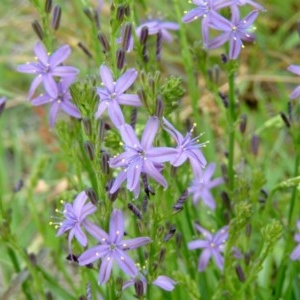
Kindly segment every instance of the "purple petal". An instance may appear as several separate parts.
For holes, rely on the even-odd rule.
[[[30,99],[33,95],[35,91],[39,84],[43,81],[43,77],[40,75],[39,75],[32,81],[29,91],[28,98]]]
[[[50,102],[53,100],[46,94],[42,94],[32,100],[31,103],[33,106],[37,106],[45,104]]]
[[[300,245],[297,245],[296,247],[291,254],[290,257],[291,260],[296,260],[300,258]]]
[[[136,148],[138,147],[141,148],[140,142],[139,142],[133,129],[130,125],[126,124],[122,126],[119,129],[122,139],[125,144],[125,145],[130,146]]]
[[[147,150],[146,155],[147,159],[151,160],[153,162],[158,163],[162,163],[167,161],[171,161],[175,159],[177,157],[178,153],[177,149],[168,147],[154,147]]]
[[[164,118],[163,119],[163,127],[175,140],[177,144],[181,144],[183,140],[183,137],[181,133],[177,130],[175,128],[171,123]]]
[[[205,14],[205,10],[201,7],[197,7],[187,12],[182,19],[182,22],[187,23],[191,22],[201,17]]]
[[[101,79],[105,87],[112,93],[115,91],[115,86],[111,71],[110,70],[106,65],[101,65],[100,69],[100,73]]]
[[[295,74],[300,75],[300,66],[296,65],[291,65],[286,69],[289,71]]]
[[[37,63],[27,62],[29,63],[23,64],[18,66],[17,69],[18,72],[27,73],[38,73],[38,70]]]
[[[225,32],[223,33],[222,33],[218,36],[208,41],[207,46],[207,48],[212,49],[220,47],[222,45],[228,41],[230,37],[230,33],[226,32]]]
[[[89,249],[79,256],[78,261],[80,266],[89,264],[108,254],[110,250],[110,246],[108,245],[98,245]]]
[[[230,40],[230,45],[229,58],[233,60],[237,58],[241,50],[243,44],[242,43],[241,39],[237,36],[232,36]]]
[[[196,230],[197,230],[204,236],[206,240],[211,241],[212,239],[212,234],[208,231],[199,225],[197,224],[195,224],[195,226]]]
[[[215,163],[210,163],[206,168],[204,171],[203,176],[203,181],[207,182],[208,181],[210,180],[213,175],[215,171],[216,165]]]
[[[223,184],[224,182],[223,178],[217,178],[209,182],[209,187],[212,188],[219,185]]]
[[[223,268],[224,263],[224,259],[218,250],[219,249],[212,248],[212,253],[214,260],[218,267],[218,268],[222,270]]]
[[[123,94],[117,97],[117,102],[120,104],[124,105],[137,106],[141,106],[142,104],[139,97],[137,95],[133,94]]]
[[[188,157],[187,152],[183,151],[179,151],[177,156],[174,160],[170,162],[173,166],[177,167],[181,165],[186,161]]]
[[[160,276],[158,276],[152,283],[157,286],[167,291],[172,291],[174,289],[176,282],[172,279],[166,276],[162,275]]]
[[[99,285],[103,284],[107,282],[110,276],[113,264],[113,260],[114,261],[110,254],[109,254],[102,259],[100,270],[99,273],[98,281]]]
[[[135,249],[144,245],[148,244],[151,240],[150,238],[146,237],[140,237],[138,238],[131,239],[127,240],[124,240],[121,242],[123,251],[124,250],[130,250]]]
[[[109,241],[109,237],[108,234],[99,227],[92,222],[88,220],[84,220],[82,223],[82,224],[88,233],[92,235],[95,239],[99,241],[99,242],[104,244],[108,242],[106,241]]]
[[[167,182],[163,176],[161,174],[155,167],[151,161],[145,160],[144,163],[144,169],[143,171],[151,177],[161,185],[165,188],[168,186]]]
[[[211,256],[211,252],[210,249],[204,249],[201,254],[199,258],[198,266],[198,270],[201,272],[203,272],[206,268],[209,260]]]
[[[74,212],[77,217],[81,215],[82,209],[85,203],[88,198],[87,193],[86,195],[85,191],[82,191],[82,192],[78,194],[74,201],[73,206],[73,208]]]
[[[197,249],[200,248],[205,248],[209,247],[209,243],[205,240],[194,240],[196,241],[189,242],[188,245],[188,249],[191,250]]]
[[[259,13],[257,10],[253,10],[255,11],[250,12],[246,17],[241,20],[238,27],[242,29],[242,28],[245,29],[249,28],[253,23],[256,19],[258,17]]]
[[[65,112],[71,116],[75,117],[76,118],[81,118],[81,115],[78,109],[72,102],[68,101],[65,101],[61,102],[61,107]]]
[[[79,72],[79,70],[77,68],[69,66],[58,66],[54,68],[52,72],[53,76],[66,77],[70,77],[74,78]]]
[[[159,25],[162,29],[173,30],[179,30],[180,27],[178,23],[172,22],[160,22]]]
[[[201,197],[202,197],[204,203],[209,207],[214,210],[216,207],[215,201],[212,195],[209,190],[203,190],[202,193]]]
[[[172,36],[167,30],[163,29],[161,29],[162,39],[168,42],[169,43],[171,43],[173,41],[173,37]]]
[[[110,118],[112,122],[117,128],[125,124],[124,116],[123,115],[122,111],[119,105],[116,100],[111,100],[108,106],[108,113]]]
[[[36,56],[39,60],[40,61],[46,66],[49,64],[48,58],[49,58],[48,54],[45,48],[41,42],[37,42],[34,47],[34,51]]]
[[[113,210],[110,220],[109,233],[109,235],[111,243],[114,243],[117,244],[121,242],[124,234],[124,221],[122,213],[120,210],[114,209],[116,210]]]
[[[132,85],[136,78],[138,74],[138,72],[134,69],[129,69],[117,80],[115,88],[115,91],[117,95],[118,96],[122,94]]]
[[[45,89],[48,94],[54,99],[56,99],[58,95],[58,91],[56,82],[55,81],[52,76],[53,75],[47,74],[45,74],[42,78],[44,86]]]
[[[71,53],[71,49],[69,45],[64,45],[58,49],[50,56],[49,61],[51,66],[56,66],[60,64],[65,60],[67,59],[67,58],[70,54]]]
[[[142,171],[143,163],[143,158],[140,158],[136,160],[132,162],[131,162],[130,166],[127,169],[127,186],[126,186],[128,190],[133,191],[139,183],[140,176]]]
[[[95,118],[100,118],[100,117],[105,111],[108,107],[109,103],[106,101],[100,101],[96,112],[95,114]]]
[[[138,275],[138,270],[134,262],[126,253],[127,252],[117,249],[115,249],[114,255],[114,259],[115,259],[119,266],[125,273],[131,277],[134,277]]]
[[[76,224],[73,230],[74,230],[74,234],[76,238],[81,245],[85,247],[87,244],[87,238],[86,236],[80,227],[79,224]]]
[[[210,23],[209,24],[211,28],[218,30],[227,32],[231,32],[232,30],[233,24],[228,20],[219,14],[215,12],[212,12],[211,15],[210,19]]]
[[[214,237],[213,242],[214,240],[214,243],[218,245],[225,242],[228,237],[228,226],[225,226],[219,230]]]
[[[117,176],[115,179],[113,184],[109,192],[111,194],[115,193],[120,187],[125,180],[126,180],[127,176],[127,172],[123,171],[121,171]]]
[[[60,108],[60,104],[56,102],[53,102],[50,108],[49,113],[49,118],[50,126],[51,128],[55,126],[54,125],[56,121],[56,117],[58,112]]]
[[[82,221],[89,215],[93,214],[97,209],[97,207],[91,203],[90,202],[85,205],[84,206],[81,213],[80,218],[81,222]]]
[[[150,117],[145,127],[141,141],[142,148],[145,150],[149,149],[151,147],[157,133],[159,125],[159,120],[157,117],[153,116],[154,117]]]
[[[202,21],[201,25],[202,37],[204,47],[206,48],[208,47],[209,39],[209,18],[205,17],[207,18],[203,18]]]

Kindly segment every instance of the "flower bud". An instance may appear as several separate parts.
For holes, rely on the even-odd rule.
[[[83,126],[85,134],[88,136],[90,136],[92,132],[92,127],[90,118],[85,117],[85,118],[82,119]]]
[[[116,52],[117,68],[120,70],[122,70],[124,66],[125,58],[125,51],[122,49],[118,49]]]
[[[60,26],[61,16],[62,10],[61,12],[61,7],[58,5],[57,4],[54,8],[53,16],[52,21],[52,27],[55,31],[58,30],[59,26]]]
[[[98,201],[95,191],[90,187],[88,188],[87,189],[86,187],[85,192],[92,204],[97,205]]]
[[[246,114],[242,114],[240,118],[240,124],[239,129],[242,134],[244,134],[246,130],[247,122],[247,116]]]
[[[42,40],[44,39],[44,33],[42,28],[40,24],[37,20],[34,20],[31,25],[32,25],[32,28],[39,39]]]
[[[84,144],[84,148],[86,153],[90,160],[94,160],[95,156],[95,154],[94,145],[89,141],[85,141]]]
[[[80,49],[90,58],[91,58],[93,57],[90,51],[89,50],[82,42],[78,42],[78,44],[77,44]]]
[[[99,33],[98,36],[98,40],[99,40],[102,47],[102,52],[105,53],[109,52],[110,48],[110,45],[105,35],[103,34],[105,33]]]
[[[47,14],[51,13],[52,7],[52,0],[46,0],[45,3],[44,10]]]
[[[128,203],[127,208],[128,206],[128,208],[138,219],[142,219],[142,215],[138,208],[134,205],[132,203]]]
[[[124,29],[122,41],[122,48],[126,51],[128,50],[130,43],[132,32],[132,25],[130,23],[126,23]]]

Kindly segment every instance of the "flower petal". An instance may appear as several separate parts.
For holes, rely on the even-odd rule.
[[[41,42],[37,42],[34,47],[34,51],[36,56],[41,63],[46,66],[48,65],[49,61],[48,62],[49,57],[47,52],[45,48]]]
[[[108,105],[109,105],[107,101],[100,101],[96,112],[95,114],[95,118],[98,118],[96,119],[100,118],[100,117],[105,111],[108,107]]]
[[[27,73],[38,73],[38,68],[37,63],[27,62],[29,63],[23,64],[18,66],[17,69],[18,72]]]
[[[70,101],[63,101],[62,103],[61,101],[61,106],[62,110],[63,110],[68,114],[71,116],[72,116],[79,119],[80,117],[81,119],[81,115],[77,107]]]
[[[148,161],[150,160],[145,160],[144,163],[144,168],[143,172],[144,172],[154,179],[156,181],[165,188],[167,188],[168,185],[166,180],[165,179],[161,174],[155,167],[152,162]]]
[[[145,127],[141,141],[142,148],[145,150],[149,149],[151,147],[157,133],[159,125],[159,119],[156,117],[154,116],[149,118]]]
[[[201,7],[197,7],[187,12],[182,19],[182,22],[187,23],[191,22],[201,17],[205,14],[205,9],[204,9]]]
[[[130,125],[126,124],[122,126],[119,129],[122,139],[125,144],[125,145],[130,146],[134,148],[138,148],[137,147],[141,148],[140,142],[139,142],[133,129]]]
[[[117,80],[115,88],[115,91],[117,95],[118,96],[122,94],[132,85],[136,78],[138,74],[138,72],[134,69],[129,69]]]
[[[116,261],[121,269],[128,275],[131,277],[135,277],[138,273],[138,270],[134,262],[126,253],[126,252],[119,249],[115,249],[114,254],[113,256]]]
[[[117,128],[125,124],[125,122],[123,114],[121,109],[119,105],[116,100],[112,100],[109,102],[108,109],[108,113],[110,118],[112,122]]]
[[[73,228],[74,234],[77,240],[81,245],[85,247],[87,244],[87,238],[86,236],[80,227],[78,223],[77,223],[74,228],[74,230]]]
[[[49,95],[50,96],[54,99],[56,99],[58,95],[58,92],[57,85],[51,74],[44,74],[42,78],[44,86],[44,87],[46,91]]]
[[[199,272],[203,272],[206,268],[208,263],[211,256],[211,250],[209,249],[204,249],[201,254],[199,258],[198,267]]]
[[[50,56],[49,61],[51,66],[56,66],[60,64],[65,60],[66,60],[69,55],[70,55],[71,51],[71,49],[69,45],[64,45],[59,48]]]
[[[130,250],[135,249],[144,245],[148,244],[151,240],[150,238],[146,237],[138,237],[140,238],[136,238],[127,240],[123,240],[121,244],[122,244],[122,249],[125,250]]]
[[[69,66],[58,66],[54,68],[52,72],[53,76],[66,77],[70,77],[74,78],[79,72],[79,70],[77,68]]]
[[[100,73],[101,79],[104,85],[111,93],[115,92],[115,86],[111,71],[106,65],[101,65],[100,69]]]
[[[51,105],[49,112],[49,121],[51,129],[53,127],[54,127],[56,121],[56,117],[58,112],[60,108],[60,104],[56,102],[53,102]]]
[[[188,249],[191,250],[197,249],[200,248],[205,248],[209,246],[209,243],[205,240],[194,240],[196,241],[189,242],[188,245]]]
[[[124,105],[137,106],[141,106],[142,104],[139,97],[137,95],[133,94],[122,94],[117,97],[117,102],[120,104]]]
[[[84,220],[82,223],[82,225],[86,230],[89,234],[91,234],[94,238],[100,242],[100,243],[105,244],[109,241],[109,237],[107,233],[102,229],[92,222],[88,220]]]
[[[36,89],[43,80],[43,77],[40,75],[39,75],[32,81],[29,91],[28,96],[29,100],[33,95]]]
[[[86,265],[91,263],[109,253],[110,246],[108,245],[97,245],[87,250],[82,254],[78,257],[79,266],[80,265]]]
[[[50,102],[53,100],[46,94],[42,94],[32,100],[31,103],[33,106],[37,106],[45,104]]]
[[[120,210],[114,209],[111,216],[110,220],[109,231],[110,242],[116,244],[120,243],[122,240],[124,233],[124,221],[122,213]]]
[[[166,276],[162,275],[161,275],[157,277],[152,283],[157,286],[167,291],[172,291],[174,289],[176,282],[172,279]]]
[[[113,261],[114,261],[110,254],[109,254],[102,259],[100,270],[99,273],[98,281],[99,285],[103,284],[107,282],[111,274],[112,267],[113,265]]]

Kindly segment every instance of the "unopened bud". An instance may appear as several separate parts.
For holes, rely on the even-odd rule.
[[[33,253],[31,253],[27,256],[29,256],[29,259],[32,266],[37,266],[37,262],[36,255]]]
[[[175,237],[176,241],[176,244],[178,248],[180,248],[182,243],[182,234],[179,232],[177,232]]]
[[[90,282],[89,281],[86,285],[86,300],[92,300],[92,290]]]
[[[143,26],[141,30],[140,37],[140,41],[141,45],[146,45],[147,40],[149,35],[149,28],[147,26]]]
[[[223,64],[224,62],[224,64],[228,62],[228,56],[227,55],[223,53],[222,55],[221,53],[221,60]]]
[[[128,18],[130,15],[130,7],[131,6],[127,5],[125,7],[125,14]]]
[[[259,145],[259,138],[255,133],[252,137],[251,142],[251,147],[253,155],[257,156],[258,155]]]
[[[147,211],[148,203],[148,197],[146,196],[144,196],[142,204],[142,211],[145,212]]]
[[[44,33],[42,28],[40,24],[36,19],[35,21],[33,21],[31,25],[32,25],[32,28],[39,39],[42,40],[44,39]]]
[[[164,105],[162,97],[159,95],[156,100],[156,111],[155,115],[160,119],[163,117],[164,107]]]
[[[1,97],[0,100],[0,117],[3,112],[5,108],[6,104],[6,98],[5,97]]]
[[[173,225],[172,226],[171,225],[167,234],[166,233],[163,239],[163,241],[167,242],[168,241],[173,237],[176,231],[176,227],[177,226]]]
[[[93,22],[94,21],[93,10],[87,7],[83,8],[83,10],[85,14],[90,20],[91,21]]]
[[[87,47],[81,42],[80,42],[77,44],[82,51],[90,58],[91,58],[93,57],[91,53]]]
[[[108,175],[109,173],[109,161],[110,157],[108,153],[109,152],[103,151],[102,153],[101,160],[102,170],[103,174],[104,174]]]
[[[144,290],[143,283],[140,279],[136,279],[138,280],[135,280],[134,287],[135,288],[136,296],[137,298],[141,298],[144,294]]]
[[[121,277],[117,277],[116,282],[116,290],[120,292],[122,291],[123,285],[123,279]]]
[[[220,76],[220,69],[219,65],[214,65],[212,68],[208,69],[208,77],[210,81],[216,84],[220,83],[219,82]]]
[[[128,206],[128,208],[138,219],[142,219],[142,215],[138,208],[133,204],[132,203],[128,203],[127,208]]]
[[[137,94],[143,105],[143,106],[147,106],[146,103],[146,98],[145,91],[142,89],[138,89],[137,92]]]
[[[182,194],[173,207],[174,210],[177,211],[181,211],[183,208],[183,206],[185,202],[189,195],[188,190],[187,188]]]
[[[231,210],[231,205],[229,195],[228,196],[227,192],[223,191],[221,193],[221,197],[225,206],[228,210]]]
[[[110,48],[110,45],[105,35],[103,34],[105,33],[99,33],[98,36],[98,40],[99,40],[102,47],[103,54],[104,53],[105,53],[109,52]]]
[[[85,134],[88,136],[90,136],[92,132],[92,127],[90,118],[85,117],[85,118],[82,119],[83,126]]]
[[[166,253],[166,248],[164,247],[162,247],[159,254],[158,261],[160,263],[162,263],[164,260]]]
[[[293,110],[292,103],[290,100],[288,103],[288,113],[289,119],[292,123],[293,118],[292,114],[293,116]]]
[[[94,20],[97,28],[99,29],[100,28],[100,24],[99,13],[97,10],[94,10]]]
[[[161,30],[159,30],[156,37],[156,60],[159,61],[160,61],[161,57],[161,53],[162,47],[163,36]]]
[[[290,122],[287,117],[285,113],[284,112],[280,112],[280,115],[287,128],[290,128],[291,125]]]
[[[46,296],[46,300],[54,300],[54,299],[51,292],[49,291],[48,291],[45,296]]]
[[[61,12],[61,7],[58,5],[57,4],[54,8],[52,22],[52,27],[54,30],[58,30],[59,26],[60,26],[61,16],[62,10]]]
[[[138,110],[137,107],[134,107],[132,110],[130,121],[130,124],[133,129],[135,129],[135,127],[137,119],[137,114]]]
[[[23,180],[21,178],[15,185],[13,189],[14,193],[15,193],[19,192],[22,188],[24,184]]]
[[[242,134],[244,134],[246,130],[247,122],[247,116],[246,114],[242,114],[240,118],[240,120],[239,129]]]
[[[242,269],[241,265],[237,264],[239,265],[236,265],[235,270],[238,277],[241,282],[245,282],[246,278],[245,279],[245,275]]]
[[[125,51],[122,49],[118,49],[116,52],[117,68],[120,70],[122,70],[124,66],[125,58]]]
[[[124,5],[119,5],[117,9],[117,12],[116,17],[119,22],[122,22],[124,18],[125,14],[125,9]]]
[[[228,96],[221,92],[219,92],[219,95],[222,101],[225,108],[228,108],[229,107],[229,103]]]
[[[101,118],[99,124],[98,137],[101,143],[104,139],[105,131],[105,120],[104,122]]]
[[[95,156],[94,145],[89,141],[85,141],[84,144],[84,148],[86,153],[90,160],[94,160]]]
[[[52,7],[52,0],[46,0],[45,3],[44,9],[47,14],[51,13]]]
[[[130,23],[126,23],[124,27],[124,29],[122,41],[122,47],[126,52],[128,49],[130,44],[132,31],[132,25]]]
[[[98,201],[95,191],[90,187],[88,188],[87,189],[86,187],[85,192],[92,204],[97,205]]]

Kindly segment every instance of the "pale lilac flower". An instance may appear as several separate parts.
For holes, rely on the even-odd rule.
[[[62,79],[56,83],[58,92],[56,97],[52,97],[47,93],[41,94],[35,98],[31,101],[32,105],[37,106],[45,104],[50,102],[50,109],[49,113],[50,117],[50,127],[53,127],[55,123],[57,114],[60,109],[64,110],[68,114],[76,118],[81,118],[81,115],[78,109],[71,101],[72,98],[69,89],[69,87],[73,82],[75,78],[73,77],[67,77]]]
[[[177,154],[170,162],[173,166],[177,167],[184,163],[188,159],[189,159],[193,170],[195,174],[202,173],[202,168],[204,168],[206,164],[206,160],[200,149],[202,147],[204,147],[205,143],[199,143],[198,139],[201,135],[197,136],[193,138],[192,135],[194,127],[187,133],[185,137],[177,130],[175,129],[173,125],[164,118],[163,119],[163,127],[174,139],[177,144],[176,150]]]
[[[298,233],[294,235],[294,239],[298,244],[293,251],[290,256],[291,260],[296,260],[300,258],[300,234]],[[300,230],[300,221],[297,221],[297,228],[299,232]]]
[[[155,35],[161,32],[162,38],[162,40],[164,40],[169,43],[170,43],[174,40],[172,36],[169,32],[169,30],[179,30],[179,24],[174,22],[164,21],[158,19],[154,19],[152,20],[148,20],[144,22],[136,28],[136,35],[138,39],[140,39],[142,30],[145,27],[149,28],[148,29],[148,35]],[[128,47],[127,52],[131,52],[133,49],[134,43],[134,39],[131,35]],[[117,39],[117,43],[121,43],[123,38],[124,31],[122,28],[122,35],[121,37]]]
[[[256,2],[251,0],[236,0],[236,1],[235,5],[239,6],[243,6],[248,4],[249,5],[258,10],[264,11],[266,10],[263,6]]]
[[[254,36],[253,32],[255,28],[253,24],[259,13],[257,10],[250,12],[244,19],[240,19],[239,9],[233,9],[232,14],[231,21],[228,20],[221,16],[215,16],[210,25],[213,28],[218,30],[223,31],[223,33],[209,41],[207,48],[216,48],[220,46],[229,41],[230,45],[229,56],[230,59],[237,59],[238,56],[241,50],[244,46],[242,41],[254,42]]]
[[[218,16],[219,15],[218,11],[223,8],[228,7],[235,4],[236,0],[193,0],[193,3],[198,6],[197,7],[191,10],[186,13],[182,20],[184,23],[188,23],[198,19],[198,18],[202,18],[201,27],[204,46],[206,47],[207,44],[209,39],[209,25],[216,15]]]
[[[30,88],[28,97],[31,98],[39,84],[43,83],[45,89],[48,94],[55,98],[58,93],[56,84],[54,76],[62,77],[62,78],[71,76],[72,77],[76,76],[80,72],[76,68],[69,66],[61,66],[61,63],[70,55],[71,51],[70,47],[67,45],[62,46],[50,55],[46,50],[41,42],[37,42],[34,48],[35,53],[37,61],[35,62],[29,62],[25,64],[18,66],[17,69],[19,72],[36,74],[37,76],[33,81]]]
[[[102,260],[98,278],[99,284],[103,284],[107,282],[110,276],[114,260],[116,261],[119,267],[127,274],[132,277],[134,277],[138,274],[138,270],[134,262],[126,252],[126,251],[138,248],[150,242],[150,238],[146,237],[141,237],[127,240],[123,240],[124,232],[124,222],[122,212],[115,209],[112,213],[110,221],[109,233],[108,234],[99,228],[98,233],[94,236],[100,243],[100,244],[89,249],[82,254],[78,259],[80,265],[87,265],[101,258]]]
[[[300,66],[296,65],[291,65],[286,69],[289,71],[295,74],[300,75]],[[292,99],[298,98],[300,95],[300,85],[298,86],[297,86],[289,96]]]
[[[153,147],[152,145],[159,126],[159,121],[157,117],[151,117],[146,124],[142,137],[141,142],[138,139],[133,129],[130,125],[126,124],[120,127],[119,130],[124,144],[125,152],[115,157],[110,159],[109,163],[111,168],[123,168],[123,170],[118,174],[110,191],[110,193],[114,193],[121,185],[127,179],[127,189],[134,192],[135,197],[138,197],[140,189],[140,177],[141,173],[147,174],[165,188],[167,187],[167,183],[165,179],[161,174],[160,170],[162,169],[161,163],[174,159],[176,155],[176,150],[168,147]]]
[[[81,227],[82,225],[86,230],[91,228],[90,224],[88,220],[86,220],[87,216],[92,214],[96,211],[96,207],[91,203],[84,204],[88,198],[84,190],[83,192],[79,193],[74,201],[73,205],[70,203],[65,203],[63,213],[65,219],[63,222],[56,224],[60,227],[57,233],[57,237],[61,235],[67,231],[70,231],[68,237],[69,249],[71,253],[71,242],[74,236],[81,245],[85,247],[87,244],[87,238]]]
[[[207,266],[209,260],[212,256],[215,262],[219,269],[223,270],[224,259],[221,253],[224,252],[225,242],[228,237],[228,226],[225,226],[219,230],[216,234],[212,234],[197,224],[195,224],[195,228],[204,236],[204,240],[196,240],[188,243],[188,249],[192,250],[202,248],[202,252],[199,258],[198,269],[200,272],[204,271]]]
[[[152,283],[152,284],[166,291],[171,291],[175,288],[176,282],[172,279],[170,277],[163,275],[159,275]],[[139,280],[142,281],[144,294],[146,294],[147,290],[147,281],[144,275],[140,273],[136,276],[136,277],[129,280],[124,283],[122,289],[123,290],[133,285]]]
[[[212,209],[215,209],[215,201],[212,194],[210,190],[215,187],[223,183],[225,181],[221,178],[211,179],[214,173],[216,166],[216,164],[212,163],[207,166],[207,167],[203,172],[202,174],[200,173],[196,175],[192,182],[191,186],[188,189],[188,193],[193,195],[193,204],[197,204],[200,199],[209,207]]]
[[[138,96],[134,94],[125,94],[126,90],[133,84],[138,74],[138,72],[134,69],[129,69],[115,82],[112,75],[111,70],[105,65],[100,66],[100,75],[103,83],[103,87],[97,88],[97,92],[100,98],[100,100],[97,111],[94,117],[99,118],[107,108],[109,116],[115,126],[118,127],[125,123],[123,114],[120,107],[120,104],[125,105],[137,106],[141,106],[141,102]]]

